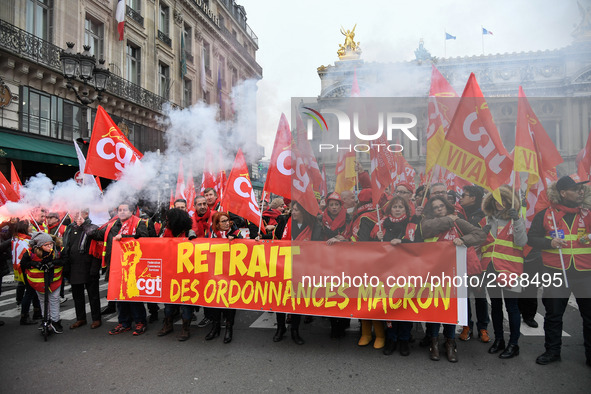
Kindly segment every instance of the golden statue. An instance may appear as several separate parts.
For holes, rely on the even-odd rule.
[[[344,44],[339,44],[339,48],[337,54],[340,59],[358,59],[361,53],[360,42],[354,42],[356,23],[352,30],[346,30],[341,26],[340,32],[345,36],[345,40]]]

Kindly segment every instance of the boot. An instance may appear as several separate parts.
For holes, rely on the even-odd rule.
[[[373,326],[376,337],[374,343],[374,348],[376,349],[380,349],[384,348],[386,340],[385,336],[385,332],[384,325],[382,321],[373,321]]]
[[[279,325],[278,323],[277,329],[273,337],[273,341],[276,342],[278,342],[282,340],[283,338],[283,336],[286,332],[286,326],[284,325]]]
[[[439,361],[440,358],[439,353],[438,342],[438,338],[431,338],[430,351],[430,359],[434,361]]]
[[[190,336],[190,329],[191,319],[183,319],[182,322],[182,330],[178,337],[177,336],[178,341],[186,341]]]
[[[29,314],[22,314],[21,317],[20,321],[20,325],[33,325],[38,323],[38,321],[30,319]]]
[[[221,327],[220,321],[218,320],[219,321],[215,321],[212,323],[212,327],[209,333],[206,335],[205,340],[211,340],[219,336],[220,335]]]
[[[299,345],[302,345],[306,342],[300,337],[299,332],[299,327],[296,327],[298,328],[292,326],[291,329],[291,335],[292,339],[295,343]]]
[[[165,317],[162,328],[157,334],[158,337],[164,336],[168,334],[173,331],[173,322],[172,317]]]
[[[226,344],[231,342],[232,341],[233,333],[233,323],[230,323],[228,320],[226,323],[226,328],[224,337],[223,342],[226,343]]]
[[[456,344],[454,339],[447,338],[445,344],[447,357],[450,362],[454,363],[458,361]]]
[[[34,308],[33,311],[33,320],[39,320],[43,319],[43,314],[42,316],[41,308]]]
[[[371,332],[372,325],[372,321],[368,320],[361,320],[361,336],[358,342],[358,346],[366,346],[371,342],[372,338],[372,330]]]

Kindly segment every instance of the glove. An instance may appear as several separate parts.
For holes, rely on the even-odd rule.
[[[53,268],[54,267],[54,263],[50,261],[50,262],[45,263],[45,269],[49,270]]]
[[[489,224],[488,224],[483,227],[482,226],[482,231],[484,231],[486,235],[487,234],[489,233],[491,229],[491,225]]]
[[[517,220],[519,219],[519,215],[515,208],[511,208],[507,210],[507,213],[510,218],[516,221]]]

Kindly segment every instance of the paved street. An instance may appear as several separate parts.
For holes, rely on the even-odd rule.
[[[585,365],[581,319],[575,304],[571,302],[565,315],[562,361],[546,366],[535,365],[535,359],[543,350],[543,330],[522,326],[521,353],[514,359],[504,361],[486,352],[489,346],[473,339],[468,342],[458,341],[459,362],[453,365],[443,358],[438,362],[429,361],[427,349],[419,347],[418,341],[411,344],[411,356],[403,357],[397,353],[388,357],[371,347],[362,348],[356,347],[358,322],[354,321],[346,337],[340,340],[329,340],[329,321],[318,317],[310,324],[302,324],[301,333],[307,344],[298,347],[287,336],[280,344],[272,341],[275,318],[271,313],[238,311],[233,343],[224,345],[221,337],[209,342],[203,339],[210,328],[197,328],[193,321],[191,337],[186,343],[178,342],[175,337],[180,330],[180,322],[176,321],[174,333],[160,338],[156,336],[162,321],[151,324],[144,335],[134,338],[130,332],[113,337],[106,333],[116,322],[116,315],[107,316],[102,327],[92,331],[88,325],[74,330],[67,329],[75,319],[73,300],[66,287],[67,301],[60,306],[65,333],[51,336],[45,344],[36,326],[20,326],[15,300],[15,286],[5,277],[0,303],[0,318],[6,323],[0,330],[2,392],[36,393],[41,392],[227,392],[231,391],[248,392],[381,392],[385,391],[408,392],[426,391],[439,392],[509,392],[524,391],[547,392],[587,392],[591,384],[591,369]],[[423,336],[422,326],[416,323],[412,335],[419,339]],[[101,293],[105,302],[106,284],[101,281]],[[542,314],[535,319],[542,324]],[[541,302],[538,312],[544,313]]]

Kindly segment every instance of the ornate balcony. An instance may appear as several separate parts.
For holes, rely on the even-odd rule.
[[[170,37],[164,33],[162,31],[158,30],[158,39],[170,47],[172,47],[172,42]]]
[[[32,62],[45,67],[61,75],[62,73],[62,67],[59,56],[61,48],[52,44],[33,35],[1,19],[0,20],[0,51],[5,51]],[[162,112],[162,107],[168,100],[112,73],[106,89],[107,93],[157,112]]]
[[[126,6],[126,15],[138,23],[143,27],[144,22],[144,18],[142,17],[140,13],[133,9],[129,6]]]

